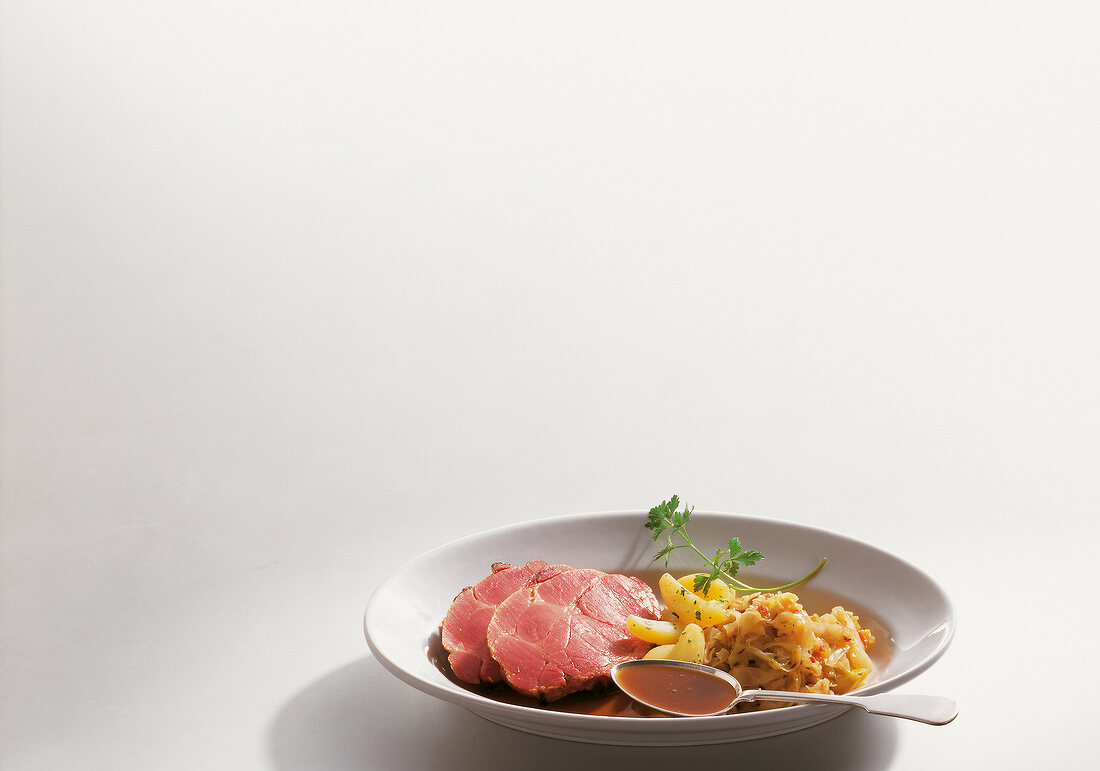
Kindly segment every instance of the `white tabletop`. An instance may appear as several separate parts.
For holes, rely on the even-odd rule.
[[[747,767],[833,769],[1074,767],[1092,756],[1091,657],[1099,631],[1095,604],[1100,394],[1099,10],[1092,3],[822,3],[70,2],[4,2],[0,25],[2,404],[0,767],[7,769],[482,769],[493,759],[522,757],[525,769],[672,767],[736,757]],[[905,689],[956,696],[962,714],[942,729],[854,713],[801,733],[737,745],[645,750],[575,744],[511,732],[405,686],[371,658],[360,629],[364,603],[392,570],[429,548],[490,527],[571,512],[648,507],[674,492],[703,509],[765,514],[855,535],[920,565],[945,586],[957,605],[960,632],[944,658]],[[1026,687],[1052,689],[1021,702]]]

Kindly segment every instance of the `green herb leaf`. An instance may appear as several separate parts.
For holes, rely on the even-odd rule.
[[[827,559],[823,558],[816,568],[801,578],[781,586],[765,588],[753,587],[738,580],[736,576],[741,567],[755,565],[765,557],[762,553],[754,549],[744,549],[738,537],[729,538],[726,549],[718,548],[713,559],[709,558],[695,546],[688,534],[686,527],[694,508],[685,506],[680,512],[680,500],[676,494],[669,499],[650,509],[645,527],[652,532],[654,542],[663,533],[671,529],[674,533],[667,535],[667,545],[658,551],[654,561],[663,557],[667,568],[670,561],[670,556],[676,549],[689,548],[698,554],[710,568],[709,574],[700,573],[694,577],[693,590],[704,594],[714,580],[721,578],[731,584],[733,588],[746,591],[773,592],[791,588],[807,580],[818,573],[825,566]],[[672,535],[677,535],[683,543],[675,543]]]

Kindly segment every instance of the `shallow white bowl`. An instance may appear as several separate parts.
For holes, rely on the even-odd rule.
[[[554,517],[480,533],[434,549],[406,564],[377,589],[366,608],[364,624],[367,641],[376,658],[399,679],[429,694],[464,707],[496,723],[530,733],[562,739],[607,744],[665,746],[722,743],[770,736],[813,726],[843,713],[844,707],[801,705],[733,715],[669,719],[588,715],[551,711],[496,701],[452,683],[429,659],[429,648],[456,593],[487,575],[493,562],[520,564],[534,559],[636,575],[654,584],[665,565],[651,562],[657,549],[645,525],[647,512],[628,511]],[[739,578],[752,585],[768,585],[766,577],[787,581],[807,573],[825,555],[828,566],[810,582],[794,589],[809,612],[824,613],[838,603],[855,612],[877,634],[875,679],[862,693],[890,691],[928,668],[947,649],[955,630],[955,614],[947,595],[928,575],[902,559],[853,538],[805,525],[745,515],[694,512],[689,527],[694,543],[709,554],[736,535],[745,547],[762,551],[767,557],[756,567],[743,570]],[[700,564],[687,549],[675,551],[669,569],[675,575],[700,570]]]

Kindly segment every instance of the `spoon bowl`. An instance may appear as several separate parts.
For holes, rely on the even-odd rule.
[[[870,713],[913,720],[933,725],[943,725],[952,721],[959,712],[955,700],[938,696],[913,694],[839,695],[754,689],[744,690],[739,682],[728,672],[699,663],[658,659],[641,659],[616,664],[610,673],[615,684],[634,700],[660,711],[677,716],[698,717],[722,715],[741,702],[770,701],[856,706]]]

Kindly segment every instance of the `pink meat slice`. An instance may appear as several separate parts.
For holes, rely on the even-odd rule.
[[[505,679],[516,690],[551,702],[573,692],[593,688],[610,682],[610,669],[617,663],[642,657],[652,647],[626,631],[626,617],[631,614],[652,619],[659,618],[659,604],[650,587],[637,578],[589,569],[573,569],[517,591],[498,605],[488,626],[487,639],[489,650],[500,666]]]
[[[562,564],[553,566],[541,561],[532,561],[520,566],[514,566],[507,563],[494,563],[491,574],[473,586],[467,587],[455,597],[442,624],[441,643],[449,654],[448,659],[453,672],[461,681],[473,684],[498,682],[504,679],[499,665],[492,657],[488,649],[486,632],[496,607],[513,593],[568,568]]]

